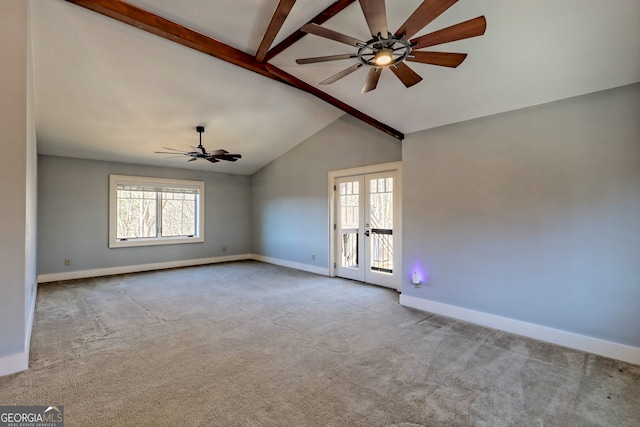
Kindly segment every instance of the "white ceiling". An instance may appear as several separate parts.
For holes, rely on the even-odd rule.
[[[38,149],[40,153],[85,158],[243,174],[251,174],[338,118],[344,113],[309,94],[61,0],[31,1]],[[355,63],[351,60],[297,66],[295,58],[351,52],[349,46],[309,34],[270,63],[402,132],[411,132],[624,85],[640,82],[640,0],[517,0],[461,0],[417,35],[421,35],[483,14],[487,20],[486,35],[428,49],[468,53],[466,61],[456,69],[408,63],[425,80],[407,90],[390,71],[384,70],[376,91],[360,94],[367,70],[361,69],[328,87],[316,83]],[[254,55],[279,0],[129,0],[133,4],[198,31],[248,53]],[[184,158],[168,159],[153,152],[164,147],[187,149],[198,142],[195,125],[206,125],[202,144],[209,150],[221,148],[244,155],[237,163],[185,162]],[[357,1],[322,26],[365,40],[371,37]],[[298,0],[274,43],[279,42],[329,5],[333,0]],[[422,0],[387,0],[389,30],[395,31]]]

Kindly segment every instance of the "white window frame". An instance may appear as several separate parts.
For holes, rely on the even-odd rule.
[[[174,244],[197,243],[205,241],[204,231],[205,205],[205,185],[204,181],[198,181],[175,179],[147,177],[119,175],[115,175],[111,174],[109,182],[109,248],[114,248]],[[158,237],[127,239],[117,239],[117,226],[116,222],[117,218],[116,210],[117,206],[117,185],[152,186],[157,187],[194,189],[198,190],[196,220],[196,234],[191,237],[182,236],[174,237],[161,237],[159,232]]]

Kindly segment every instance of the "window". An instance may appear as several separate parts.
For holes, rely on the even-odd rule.
[[[115,175],[110,175],[109,248],[204,242],[204,182],[156,178]]]

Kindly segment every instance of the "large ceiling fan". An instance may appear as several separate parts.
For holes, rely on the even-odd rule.
[[[198,147],[193,147],[194,151],[185,152],[181,150],[166,147],[162,147],[167,150],[173,150],[168,152],[156,151],[157,154],[166,154],[175,155],[172,157],[180,157],[184,156],[189,157],[188,162],[194,161],[200,158],[205,159],[213,163],[219,162],[221,160],[233,162],[237,161],[238,159],[242,157],[240,154],[229,154],[229,152],[223,149],[219,149],[208,153],[202,144],[202,134],[205,129],[203,126],[197,126],[196,129],[199,134],[200,140]]]
[[[411,38],[459,0],[425,0],[401,26],[394,34],[388,32],[385,5],[385,0],[359,0],[364,15],[372,36],[371,40],[363,41],[313,23],[305,24],[302,31],[346,44],[357,48],[357,52],[335,55],[297,59],[297,64],[305,64],[350,59],[358,59],[357,63],[324,80],[320,84],[331,84],[364,66],[370,67],[362,90],[362,94],[375,89],[383,69],[388,68],[397,76],[406,87],[411,87],[423,79],[404,62],[408,61],[454,68],[463,62],[468,54],[443,52],[418,51],[427,47],[482,35],[486,29],[486,19],[482,16],[412,39]]]

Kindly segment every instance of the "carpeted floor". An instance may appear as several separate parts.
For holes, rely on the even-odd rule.
[[[40,285],[32,339],[30,370],[0,379],[0,405],[64,405],[66,426],[556,426],[640,426],[640,367],[405,308],[399,305],[397,292],[351,281],[329,278],[257,262],[241,262]]]

